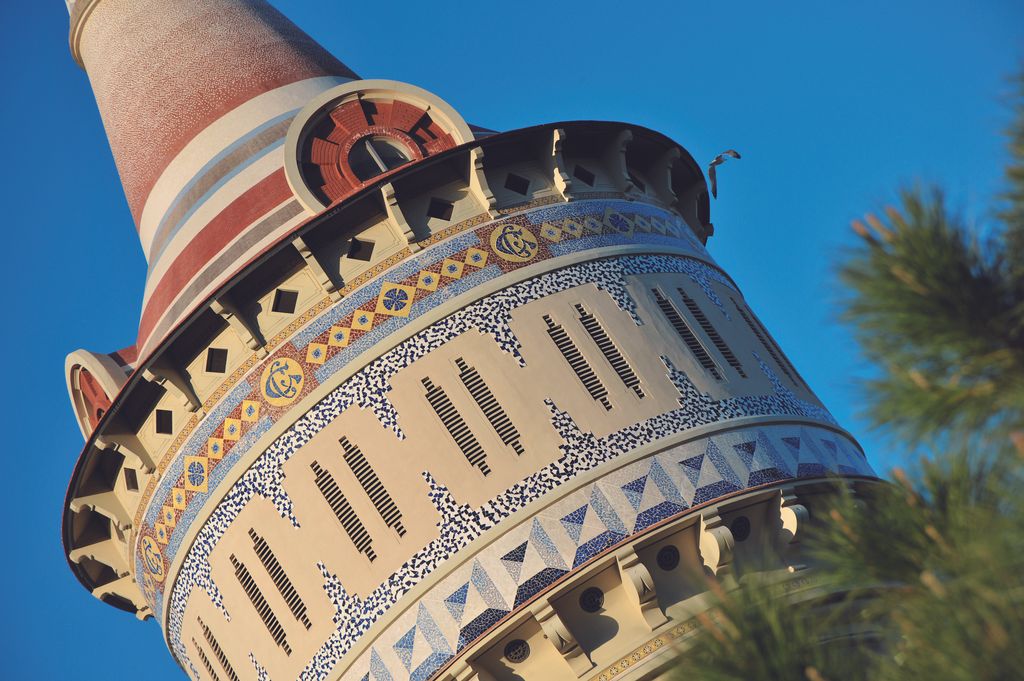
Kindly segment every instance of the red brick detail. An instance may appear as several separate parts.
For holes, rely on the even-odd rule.
[[[111,406],[111,400],[90,372],[84,368],[79,371],[78,381],[79,389],[86,406],[88,420],[93,430],[98,424],[100,419]]]
[[[310,161],[317,165],[326,165],[338,163],[340,156],[340,151],[338,145],[332,142],[319,138],[314,138],[311,146]]]
[[[426,112],[406,102],[396,101],[392,109],[391,116],[390,127],[394,127],[407,132],[412,131],[419,120]]]
[[[432,120],[425,110],[405,101],[368,101],[355,99],[341,104],[313,124],[311,140],[300,154],[308,169],[305,174],[309,187],[319,188],[322,200],[330,204],[338,202],[365,184],[352,171],[348,164],[349,153],[355,143],[369,135],[389,137],[401,142],[409,151],[413,162],[456,146],[453,136]]]

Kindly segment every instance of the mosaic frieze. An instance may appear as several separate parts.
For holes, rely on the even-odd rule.
[[[347,670],[343,678],[354,681],[424,679],[535,595],[614,546],[696,506],[730,494],[782,481],[833,474],[874,476],[858,448],[837,432],[811,426],[776,425],[738,430],[696,439],[620,468],[575,491],[510,530],[431,588],[410,610],[392,622]],[[566,415],[553,408],[566,440],[561,460],[481,508],[473,509],[453,503],[448,492],[428,475],[433,503],[441,513],[455,517],[441,528],[442,536],[429,547],[435,554],[457,550],[527,501],[543,495],[559,477],[574,475],[646,443],[647,424],[600,439],[580,432]],[[324,679],[363,632],[366,613],[377,594],[365,601],[346,594],[339,578],[323,569],[326,591],[335,606],[338,630],[300,675],[304,679]]]
[[[707,253],[678,218],[644,205],[625,202],[592,201],[555,206],[506,218],[454,236],[427,249],[414,258],[386,260],[379,270],[359,276],[364,285],[348,292],[344,299],[309,322],[258,366],[250,364],[247,376],[234,376],[235,383],[195,426],[165,467],[142,517],[137,519],[137,566],[144,592],[157,612],[163,585],[158,573],[140,569],[143,562],[162,561],[165,568],[179,549],[182,537],[210,493],[251,446],[289,411],[290,406],[345,367],[355,357],[417,317],[443,303],[505,273],[539,261],[602,246],[648,241],[691,251],[695,257],[708,258]],[[504,347],[518,357],[518,347],[505,321],[483,316],[466,324],[486,327]],[[370,405],[381,421],[398,432],[397,417],[387,399],[377,399]],[[699,261],[685,261],[695,279],[722,278],[723,274]],[[635,314],[621,281],[609,282],[609,291],[621,305]],[[511,250],[514,238],[520,238],[518,253]],[[627,232],[620,227],[626,222],[637,225]],[[379,376],[366,379],[380,383]]]
[[[468,328],[478,328],[482,320],[506,320],[514,308],[553,293],[590,282],[611,292],[630,274],[670,272],[709,276],[712,268],[693,270],[687,258],[648,255],[619,257],[575,265],[516,284],[472,304],[409,339],[362,370],[316,406],[280,437],[236,484],[203,527],[184,562],[171,598],[168,625],[175,651],[184,654],[179,642],[180,619],[188,594],[195,588],[204,589],[216,605],[223,607],[220,595],[209,574],[209,552],[248,501],[257,493],[271,500],[282,514],[296,523],[279,467],[307,441],[351,405],[369,408],[400,437],[396,418],[386,398],[390,376]],[[762,364],[775,389],[772,395],[716,401],[697,393],[686,377],[665,362],[680,392],[681,408],[596,442],[592,435],[579,432],[554,404],[551,418],[564,439],[562,458],[504,494],[500,500],[480,511],[454,505],[444,489],[434,485],[435,503],[448,521],[440,529],[439,538],[415,556],[368,599],[355,603],[337,591],[341,583],[331,585],[325,573],[326,587],[342,604],[336,618],[340,630],[307,668],[309,678],[319,678],[336,659],[339,645],[346,649],[406,591],[493,524],[581,472],[644,444],[703,424],[749,415],[787,415],[832,420],[819,406],[799,400]],[[513,335],[500,333],[500,325],[489,333],[507,353],[517,355],[518,344]],[[732,479],[728,481],[737,489],[743,488]],[[621,300],[623,310],[630,306]]]

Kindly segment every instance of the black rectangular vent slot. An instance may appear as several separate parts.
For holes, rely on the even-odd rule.
[[[285,631],[274,613],[245,565],[232,554],[230,560],[235,570],[235,575],[275,642],[290,656],[291,649],[287,642]]]
[[[139,489],[137,473],[135,469],[125,467],[123,468],[126,488],[128,491],[137,492]]]
[[[586,359],[561,325],[556,325],[550,316],[544,314],[543,319],[547,325],[547,333],[591,396],[602,404],[606,410],[611,410],[612,406],[607,396],[608,392]]]
[[[480,469],[485,476],[491,472],[486,460],[486,454],[478,441],[443,389],[434,385],[429,378],[423,378],[422,383],[426,390],[426,398],[470,464]]]
[[[173,434],[173,414],[169,410],[157,409],[155,416],[155,429],[158,434]]]
[[[494,396],[488,385],[484,381],[477,370],[465,362],[463,358],[457,358],[455,362],[460,371],[460,379],[504,444],[511,447],[519,455],[523,454],[524,450],[520,442],[521,436],[504,409]]]
[[[593,186],[596,179],[595,174],[582,166],[577,164],[574,168],[573,172],[573,176],[588,185]]]
[[[210,373],[225,373],[226,369],[228,353],[226,349],[212,347],[207,350],[206,367],[206,371]]]
[[[353,238],[350,243],[347,256],[350,259],[362,261],[371,261],[374,249],[374,243],[356,238]]]
[[[530,182],[527,178],[521,176],[514,173],[508,173],[504,186],[509,190],[524,196],[528,193]]]
[[[205,668],[213,681],[220,681],[218,676],[213,666],[205,653],[197,641],[193,637],[192,641]]]
[[[734,306],[754,335],[777,365],[784,373],[793,385],[797,385],[795,369],[784,355],[758,319],[754,317],[752,312],[749,313],[732,298],[730,298]]]
[[[253,542],[255,552],[283,598],[288,605],[295,618],[304,625],[307,630],[312,626],[307,614],[306,607],[275,555],[264,538],[258,535],[253,528],[249,528],[249,535]]]
[[[580,316],[580,320],[585,329],[627,388],[632,389],[641,399],[645,396],[640,385],[640,380],[627,361],[616,346],[611,340],[597,318],[586,310],[583,305],[577,303],[575,307]]]
[[[354,475],[387,525],[395,530],[399,536],[404,536],[406,531],[403,525],[401,513],[374,470],[368,462],[359,448],[343,436],[339,441],[344,451],[344,459]]]
[[[296,308],[298,296],[298,292],[284,289],[276,289],[272,305],[272,311],[278,313],[293,314]]]
[[[658,289],[651,289],[658,305],[664,315],[702,367],[710,373],[717,380],[721,380],[722,376],[710,355],[698,340],[677,310],[668,299],[666,299]]]
[[[234,671],[228,660],[226,655],[221,648],[212,633],[209,627],[205,624],[201,618],[197,617],[197,620],[204,633],[206,640],[218,661],[226,673],[230,681],[239,681],[239,678]]]
[[[452,217],[454,205],[453,203],[439,198],[433,197],[430,201],[427,212],[428,217],[449,221]]]
[[[368,557],[370,561],[375,560],[376,555],[372,548],[372,542],[371,537],[331,474],[314,461],[310,465],[316,477],[316,484],[322,494],[357,549]]]
[[[677,290],[681,296],[687,308],[719,352],[726,360],[728,364],[736,370],[741,377],[746,378],[747,376],[740,362],[713,326],[697,303],[680,288]]]

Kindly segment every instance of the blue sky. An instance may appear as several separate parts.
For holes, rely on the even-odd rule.
[[[856,417],[863,401],[854,380],[867,374],[847,331],[835,322],[833,267],[842,248],[852,242],[849,221],[892,200],[897,188],[916,181],[941,184],[964,215],[984,226],[1001,185],[1009,76],[1024,65],[1024,4],[1014,0],[967,3],[950,0],[835,2],[540,2],[493,3],[456,1],[369,3],[275,0],[276,5],[364,77],[394,78],[433,90],[473,122],[502,131],[554,120],[611,119],[645,125],[675,138],[703,164],[724,148],[738,148],[744,159],[721,168],[719,200],[711,208],[717,231],[709,246],[824,402],[859,439],[880,470],[900,460],[900,454]],[[78,585],[63,562],[59,530],[64,489],[83,442],[71,415],[62,372],[65,354],[78,347],[107,351],[133,343],[143,287],[144,262],[85,74],[73,63],[67,48],[67,14],[61,0],[0,1],[0,68],[5,89],[0,128],[7,130],[2,177],[5,231],[11,244],[4,268],[7,332],[0,337],[8,376],[2,412],[7,440],[8,551],[3,562],[5,632],[0,638],[5,679],[184,679],[164,647],[159,628],[99,604]]]

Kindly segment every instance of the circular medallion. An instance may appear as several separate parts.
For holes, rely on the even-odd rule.
[[[490,243],[492,248],[499,257],[510,262],[525,262],[534,258],[538,251],[538,243],[536,237],[525,227],[513,223],[509,223],[498,227],[493,230],[490,237]]]
[[[504,650],[504,655],[506,659],[514,664],[519,664],[525,661],[530,656],[530,646],[525,640],[519,639],[515,639],[507,644]]]
[[[155,539],[147,535],[142,538],[141,545],[143,561],[144,565],[155,581],[160,582],[164,580],[165,574],[162,554]]]
[[[302,390],[304,375],[301,365],[292,358],[281,358],[273,361],[264,369],[260,381],[261,390],[265,399],[272,405],[279,407],[288,405],[296,399]]]

